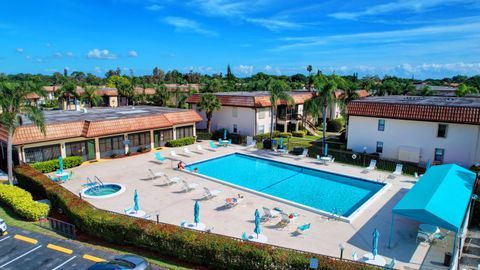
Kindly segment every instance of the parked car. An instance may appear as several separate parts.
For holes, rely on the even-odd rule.
[[[113,260],[105,262],[100,262],[88,268],[87,270],[118,270],[122,269],[145,270],[150,270],[151,268],[150,264],[143,258],[138,256],[130,255],[124,255],[117,257]]]
[[[7,233],[7,226],[3,219],[0,218],[0,235],[3,235],[6,231]]]

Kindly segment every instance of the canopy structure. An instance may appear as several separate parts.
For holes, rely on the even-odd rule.
[[[476,179],[476,174],[466,169],[455,164],[432,166],[400,201],[392,210],[392,221],[390,230],[389,247],[391,243],[393,223],[395,215],[400,215],[420,222],[437,226],[456,233],[456,237],[461,228],[471,201],[471,197]]]

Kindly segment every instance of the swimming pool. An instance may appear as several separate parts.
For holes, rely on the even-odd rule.
[[[293,203],[297,206],[303,206],[309,210],[316,210],[321,213],[333,214],[343,217],[348,218],[385,186],[385,184],[354,177],[332,173],[257,157],[238,153],[232,154],[188,165],[187,169],[191,171],[198,167],[198,173],[213,179],[253,191],[284,201]]]

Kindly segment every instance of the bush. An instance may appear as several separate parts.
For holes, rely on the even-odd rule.
[[[33,201],[32,195],[28,192],[18,187],[10,185],[0,185],[0,201],[5,204],[12,208],[15,213],[21,217],[27,220],[32,221],[38,221],[40,218],[48,216],[49,210],[49,206],[45,204]]]
[[[295,137],[304,137],[306,136],[306,132],[304,131],[294,131],[293,133],[292,131],[292,136]]]
[[[235,144],[242,144],[246,143],[246,136],[243,136],[235,133],[231,133],[227,131],[227,138],[232,140],[232,143]],[[211,136],[211,140],[216,140],[225,138],[224,137],[224,129],[222,129],[215,131]]]
[[[171,256],[192,263],[202,265],[208,268],[217,269],[305,269],[311,257],[319,257],[319,269],[331,270],[336,269],[344,270],[351,269],[378,269],[374,267],[346,261],[340,261],[329,257],[259,244],[241,241],[225,236],[208,233],[202,233],[168,224],[157,224],[148,220],[135,218],[95,208],[90,204],[56,183],[51,181],[44,175],[27,165],[15,167],[15,175],[20,185],[36,193],[46,195],[55,207],[60,207],[75,225],[82,231],[109,242],[121,245],[131,245],[139,248],[143,248],[167,256]]]
[[[343,128],[343,120],[339,118],[338,119],[334,119],[327,121],[327,131],[330,132],[340,132]]]
[[[55,160],[51,160],[42,162],[38,162],[31,165],[33,167],[39,171],[43,173],[49,173],[57,170],[60,169],[59,161],[60,160],[56,159]],[[73,156],[71,157],[63,158],[63,169],[67,169],[79,166],[83,163],[83,158],[78,156]]]
[[[271,134],[273,135],[272,138],[276,138],[281,136],[285,138],[293,137],[292,136],[293,134],[289,132],[281,132],[276,130]],[[269,139],[270,137],[270,133],[264,133],[262,134],[257,135],[253,138],[258,141],[256,142],[261,142],[262,140]]]
[[[195,142],[195,137],[184,137],[186,138],[182,138],[174,140],[167,141],[165,145],[168,147],[179,147],[194,144]]]

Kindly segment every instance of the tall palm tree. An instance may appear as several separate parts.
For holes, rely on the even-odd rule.
[[[273,137],[273,125],[277,110],[279,101],[286,101],[288,106],[293,102],[293,98],[288,94],[289,86],[285,81],[279,80],[273,78],[269,78],[266,84],[266,88],[270,95],[271,109],[270,133],[270,141]]]
[[[152,99],[154,104],[158,106],[166,106],[172,95],[172,92],[168,90],[166,86],[162,83],[155,85],[155,92]]]
[[[70,81],[66,81],[56,94],[62,99],[65,99],[67,103],[67,110],[68,110],[71,98],[73,97],[75,99],[79,98],[79,96],[76,90],[76,85],[74,82]]]
[[[221,105],[219,101],[215,95],[210,93],[207,93],[202,95],[200,101],[197,105],[200,110],[205,112],[207,119],[207,130],[209,134],[211,131],[211,119],[213,115],[213,112],[217,111],[221,109]]]
[[[39,128],[41,132],[45,134],[45,128],[43,112],[36,106],[31,104],[27,97],[28,94],[34,93],[42,96],[46,96],[46,94],[41,87],[30,82],[17,83],[1,82],[0,85],[0,107],[1,111],[0,118],[0,123],[2,127],[6,129],[8,135],[7,142],[7,156],[8,178],[9,184],[13,184],[13,161],[12,157],[13,139],[15,129],[23,124],[23,120],[22,116],[27,118],[35,125]]]
[[[100,96],[98,96],[96,92],[96,88],[92,86],[84,86],[83,88],[84,92],[82,93],[81,97],[83,101],[87,101],[88,100],[90,104],[90,107],[94,107],[98,106],[98,105],[102,99]]]

